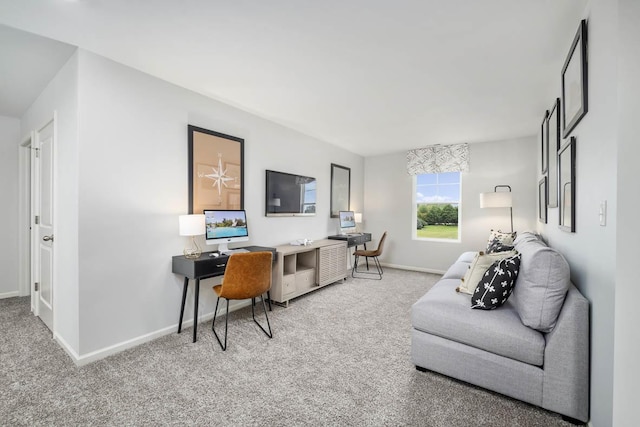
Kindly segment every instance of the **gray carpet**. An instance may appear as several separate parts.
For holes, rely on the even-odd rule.
[[[437,275],[386,269],[383,281],[353,279],[332,285],[293,301],[288,308],[277,307],[269,314],[275,337],[270,340],[253,324],[249,307],[230,314],[229,349],[222,353],[210,330],[211,321],[200,325],[198,343],[191,343],[191,329],[172,334],[78,369],[50,337],[47,328],[29,313],[29,298],[0,299],[0,425],[244,425],[429,426],[543,426],[568,425],[557,414],[433,373],[417,372],[410,360],[410,306],[439,279]]]

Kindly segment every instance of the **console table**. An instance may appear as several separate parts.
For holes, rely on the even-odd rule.
[[[371,233],[354,233],[352,234],[338,235],[328,236],[328,239],[343,240],[347,242],[347,246],[350,247],[364,245],[366,251],[366,243],[371,241]]]
[[[288,306],[289,300],[320,288],[334,282],[345,279],[347,274],[346,257],[347,245],[345,241],[322,239],[307,245],[296,246],[292,245],[276,246],[277,256],[276,264],[273,271],[271,294],[270,299]]]
[[[195,279],[194,300],[194,315],[193,342],[195,343],[197,339],[198,309],[200,284],[200,280],[224,275],[226,265],[230,255],[225,255],[221,254],[216,257],[210,255],[216,252],[203,252],[199,258],[193,259],[188,259],[182,255],[172,257],[172,272],[184,276],[184,282],[179,322],[178,329],[178,333],[181,333],[182,324],[189,279]],[[272,252],[274,263],[276,259],[276,248],[256,246],[248,246],[241,248],[251,252],[259,252],[263,251]]]

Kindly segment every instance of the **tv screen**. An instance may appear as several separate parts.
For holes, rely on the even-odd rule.
[[[265,211],[265,216],[308,216],[315,215],[316,211],[316,178],[280,172],[270,170],[266,170],[266,180]]]

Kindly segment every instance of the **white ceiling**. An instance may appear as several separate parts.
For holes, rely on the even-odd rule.
[[[398,151],[427,145],[505,139],[537,134],[544,111],[559,94],[561,67],[588,0],[307,0],[146,0],[0,0],[0,24],[31,32],[91,51],[365,156]],[[29,74],[9,74],[13,87],[23,85]],[[5,92],[0,92],[0,113],[5,110]],[[3,45],[0,54],[4,80],[5,49]],[[25,109],[25,103],[16,102],[12,109]],[[60,56],[68,55],[69,46],[62,46]]]

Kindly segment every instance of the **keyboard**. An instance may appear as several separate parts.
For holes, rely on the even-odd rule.
[[[238,248],[240,249],[230,249],[222,253],[225,255],[230,255],[236,253],[245,253],[249,252],[248,250],[243,248]]]
[[[347,233],[347,236],[362,236],[362,233]]]

